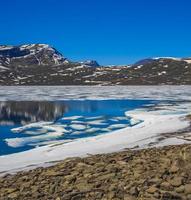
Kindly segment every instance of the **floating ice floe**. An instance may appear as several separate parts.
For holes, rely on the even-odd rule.
[[[113,124],[109,126],[108,125],[108,129],[118,129],[127,127],[127,125],[125,124]]]
[[[94,133],[98,131],[102,131],[102,129],[100,128],[89,128],[91,129],[87,129],[86,132],[87,133]]]
[[[109,124],[104,121],[106,120],[96,120],[92,121],[88,121],[87,123],[90,125],[107,125]]]
[[[48,131],[45,129],[38,129],[40,130],[29,131],[29,130],[24,132],[24,134],[31,135],[35,135],[46,134]]]
[[[122,120],[128,120],[128,118],[124,116],[125,117],[114,117],[111,119]]]
[[[83,118],[83,116],[71,116],[69,117],[63,117],[62,120],[77,120],[81,118]]]
[[[83,121],[71,121],[72,124],[85,124],[85,122]]]
[[[88,127],[87,126],[80,124],[72,124],[68,127],[70,127],[75,130],[84,130]]]
[[[8,145],[8,146],[16,148],[17,147],[22,147],[27,145],[31,145],[35,146],[40,142],[49,141],[53,139],[55,139],[63,135],[65,133],[55,132],[50,132],[48,133],[43,135],[28,137],[15,138],[5,139],[5,140]]]
[[[103,119],[103,116],[97,116],[93,117],[86,117],[86,120],[94,120]]]
[[[28,129],[33,128],[41,128],[47,125],[49,125],[53,123],[51,122],[35,122],[37,123],[33,123],[20,127],[11,129],[12,132],[19,133]]]
[[[81,131],[74,131],[70,134],[73,135],[79,135],[85,133]]]

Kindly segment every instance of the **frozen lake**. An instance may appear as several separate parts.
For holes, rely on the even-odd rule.
[[[163,85],[165,86],[11,86],[0,86],[0,101],[9,100],[14,100],[12,101],[19,100],[37,100],[35,101],[44,100],[55,101],[60,100],[73,99],[71,100],[78,99],[76,100],[83,99],[151,99],[168,100],[166,99],[175,100],[191,100],[191,86],[169,86]]]
[[[22,87],[0,87],[0,173],[16,171],[27,168],[31,166],[41,166],[52,161],[57,161],[68,157],[79,156],[85,156],[89,154],[104,153],[116,151],[137,146],[140,148],[146,148],[150,146],[158,146],[187,143],[191,141],[189,129],[190,123],[186,117],[191,111],[191,86],[42,86]],[[186,132],[182,134],[184,129]]]

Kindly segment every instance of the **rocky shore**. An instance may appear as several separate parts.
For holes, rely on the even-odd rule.
[[[187,200],[191,199],[191,145],[181,145],[179,146],[171,146],[160,148],[155,148],[139,150],[130,150],[128,149],[122,152],[99,155],[89,155],[89,157],[83,158],[77,158],[67,159],[53,166],[46,168],[39,168],[31,170],[27,172],[20,172],[15,175],[7,175],[0,178],[0,199],[4,200],[13,199],[21,199],[23,200],[38,199],[71,200],[86,199],[95,200],[97,199],[108,200],[112,199],[117,200],[121,199],[126,200],[133,200],[138,199],[142,200],[146,199],[179,200],[183,199]]]

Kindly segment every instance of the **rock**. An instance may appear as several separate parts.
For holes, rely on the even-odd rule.
[[[82,180],[78,183],[77,182],[76,188],[77,186],[78,190],[82,191],[87,190],[91,190],[92,189],[92,185],[87,183],[86,181]]]
[[[49,190],[50,194],[53,194],[55,192],[56,186],[57,185],[51,185]]]
[[[149,187],[146,191],[151,194],[154,194],[157,190],[158,189],[154,186],[150,186],[152,187]]]
[[[98,167],[100,168],[96,168],[95,171],[97,173],[104,172],[105,171],[105,167]]]
[[[115,167],[117,166],[113,164],[106,166],[106,169],[108,172],[115,173],[119,171],[119,168]]]
[[[137,169],[134,173],[134,177],[135,179],[139,179],[142,175],[142,171],[138,170]]]
[[[187,194],[191,194],[191,184],[187,184],[184,186],[185,192]]]
[[[111,184],[108,189],[110,190],[108,191],[116,191],[117,189],[117,185],[115,184]]]
[[[137,188],[138,187],[132,187],[129,191],[130,194],[134,196],[138,196],[139,192]]]
[[[75,182],[76,180],[76,176],[72,175],[69,175],[65,176],[66,181],[69,183]]]
[[[172,165],[169,171],[170,173],[174,173],[178,172],[179,169],[180,168],[175,165]]]
[[[145,160],[140,158],[137,158],[134,162],[136,165],[141,164],[139,165],[143,165],[144,162],[145,164]]]
[[[8,198],[13,199],[17,199],[18,197],[18,193],[15,192],[10,194],[9,193]]]
[[[163,179],[157,178],[152,178],[154,179],[150,179],[148,182],[151,184],[157,184],[155,185],[161,184],[162,180]]]
[[[166,182],[162,182],[160,186],[160,188],[164,190],[169,191],[173,190],[173,188],[170,183]]]
[[[140,179],[135,182],[139,185],[143,185],[146,180],[144,179]]]
[[[86,173],[82,176],[84,176],[84,178],[90,178],[91,177],[91,173]]]
[[[177,194],[173,192],[169,193],[171,192],[165,192],[162,196],[161,200],[182,200],[182,197]]]
[[[112,179],[117,175],[115,173],[109,173],[98,177],[97,180],[101,180],[99,181]]]
[[[81,194],[79,194],[74,196],[70,199],[73,200],[78,200],[82,199],[82,198]]]
[[[136,198],[130,195],[126,194],[125,193],[124,198],[123,200],[136,200]]]
[[[42,174],[45,176],[61,176],[64,175],[60,172],[49,170],[48,170],[44,173]]]
[[[120,165],[127,165],[127,162],[123,161],[118,161],[116,162]]]
[[[182,185],[174,190],[178,193],[183,193],[185,188],[184,187],[183,185]]]
[[[176,177],[174,178],[169,181],[171,185],[177,187],[181,185],[182,184],[182,180],[184,180],[180,177]]]
[[[157,199],[160,199],[160,194],[157,192],[155,192],[153,196],[154,197]]]
[[[110,191],[108,194],[108,198],[111,199],[115,197],[116,195],[117,194],[113,191]]]

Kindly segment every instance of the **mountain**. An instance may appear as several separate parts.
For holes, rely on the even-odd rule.
[[[93,60],[88,60],[86,61],[80,62],[80,64],[89,66],[94,67],[99,67],[99,65],[97,61]]]
[[[171,85],[176,84],[191,84],[191,63],[189,58],[183,58],[163,57],[158,57],[160,58],[145,59],[147,60],[140,61],[132,66],[132,69],[137,70],[133,74],[141,77],[141,83],[144,84],[167,84]]]
[[[58,65],[62,63],[68,63],[69,61],[60,54],[57,50],[50,46],[45,44],[30,44],[30,45],[10,46],[0,46],[0,62],[1,66],[18,67],[27,67],[37,65]]]
[[[165,61],[169,60],[174,61],[172,60],[177,61],[184,61],[188,63],[191,63],[191,58],[182,58],[168,57],[157,57],[155,58],[149,58],[141,60],[135,63],[134,65],[142,65],[146,64],[151,63],[158,60],[159,61],[164,61],[167,60]]]
[[[180,84],[191,84],[191,58],[179,58],[165,57],[144,59],[130,66],[100,66],[96,61],[72,62],[66,58],[54,48],[45,44],[28,44],[30,45],[12,46],[0,45],[0,85],[152,85],[167,84],[171,85]]]

